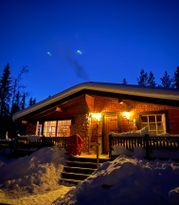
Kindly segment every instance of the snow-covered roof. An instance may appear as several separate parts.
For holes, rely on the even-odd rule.
[[[174,101],[179,102],[179,91],[172,89],[152,88],[145,87],[141,87],[134,85],[128,85],[109,83],[89,82],[85,83],[82,83],[65,90],[57,94],[38,103],[22,111],[18,112],[13,115],[13,120],[16,120],[27,115],[45,107],[62,100],[72,95],[81,91],[89,90],[92,91],[110,93],[114,94],[125,95],[152,98],[166,100],[170,100]]]

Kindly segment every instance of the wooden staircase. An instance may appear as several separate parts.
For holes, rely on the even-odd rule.
[[[79,183],[80,183],[92,174],[97,168],[97,166],[96,159],[92,158],[84,158],[80,157],[70,156],[66,162],[66,164],[61,175],[61,179],[60,180],[61,184],[72,185],[76,185]],[[110,160],[108,159],[101,159],[99,160],[100,164],[104,162]]]

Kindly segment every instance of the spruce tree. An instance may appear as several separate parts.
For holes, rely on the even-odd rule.
[[[140,72],[139,78],[137,79],[138,85],[142,87],[146,87],[148,82],[148,76],[147,72],[143,71],[145,70],[143,68]]]
[[[122,83],[123,85],[127,85],[127,81],[126,78],[123,78],[123,82]]]
[[[160,78],[161,82],[161,86],[164,88],[171,88],[172,86],[172,79],[168,73],[166,72],[168,71],[165,71],[163,76],[164,77]]]
[[[149,87],[156,87],[155,78],[153,72],[150,71],[148,78],[148,79],[147,83]]]
[[[174,87],[177,89],[179,89],[179,65],[176,69],[176,70],[174,74]]]
[[[11,81],[10,72],[10,68],[9,64],[7,64],[4,69],[2,76],[2,78],[0,80],[0,116],[8,116],[10,113],[10,107],[11,91]]]
[[[36,99],[31,97],[30,96],[29,102],[29,106],[31,106],[35,104],[36,104]]]

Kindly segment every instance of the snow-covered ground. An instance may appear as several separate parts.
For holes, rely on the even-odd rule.
[[[131,151],[122,146],[118,145],[114,145],[113,147],[112,154],[114,156],[124,155],[132,157],[143,158],[146,156],[146,150],[144,148],[138,147],[137,147],[133,149],[135,150]],[[174,150],[176,151],[170,150],[161,150],[154,149],[156,150],[150,150],[150,152],[149,154],[151,158],[168,159],[178,160],[179,158],[179,150]]]
[[[128,204],[139,205],[159,204],[166,205],[179,205],[179,163],[168,161],[161,161],[157,160],[152,162],[146,161],[140,157],[143,155],[142,150],[136,150],[135,158],[124,156],[119,157],[113,161],[104,163],[98,170],[81,184],[76,187],[68,187],[59,184],[60,175],[65,161],[65,153],[56,147],[49,148],[43,148],[28,156],[13,160],[8,161],[4,158],[0,156],[0,203],[12,204],[15,205],[48,205],[52,204],[59,205],[85,205],[93,205],[97,204],[104,205],[130,205]],[[119,151],[124,153],[124,149]]]
[[[53,204],[58,205],[63,205],[61,204],[70,205],[76,204],[79,205],[89,205],[93,204],[108,205],[131,205],[129,204],[138,205],[147,205],[156,204],[169,205],[167,204],[178,205],[179,203],[179,164],[175,162],[168,161],[158,161],[150,162],[143,160],[135,158],[123,157],[119,157],[111,162],[107,162],[102,165],[94,174],[75,189],[71,190],[65,197],[63,200],[59,199]]]
[[[26,194],[25,196],[17,197],[14,195],[10,195],[10,196],[5,192],[2,190],[0,190],[0,204],[3,203],[3,204],[20,205],[51,205],[53,201],[55,201],[58,197],[63,198],[66,194],[71,188],[72,187],[63,186],[59,186],[58,189],[52,191],[44,192],[46,193],[30,194]]]
[[[50,147],[48,148],[43,148],[35,152],[29,156],[22,157],[12,161],[8,161],[1,157],[0,166],[0,203],[19,204],[27,204],[32,205],[37,204],[51,204],[58,196],[63,197],[71,188],[65,186],[59,185],[60,176],[63,166],[65,159],[65,153],[57,147]]]

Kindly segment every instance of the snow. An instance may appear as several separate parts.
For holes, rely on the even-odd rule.
[[[41,137],[36,135],[20,135],[18,136],[20,140],[21,138],[22,140],[25,139],[31,142],[35,142],[33,141],[37,142],[36,141],[41,139]]]
[[[121,133],[115,132],[110,132],[109,135],[112,135],[114,137],[128,137],[126,136],[133,137],[144,137],[145,134],[148,134],[148,127],[146,127],[148,126],[144,127],[139,130],[134,130],[126,132],[119,132]]]
[[[172,161],[147,161],[142,158],[143,150],[136,150],[136,158],[133,157],[121,156],[112,161],[105,162],[101,167],[82,183],[75,187],[68,187],[59,184],[60,175],[66,158],[65,151],[55,146],[40,149],[29,156],[27,156],[10,161],[0,158],[0,182],[1,186],[0,193],[0,203],[22,205],[39,205],[44,204],[48,205],[52,204],[57,205],[71,205],[75,204],[82,205],[100,204],[125,205],[131,204],[136,205],[162,204],[163,205],[179,205],[179,163]],[[117,150],[124,154],[123,150]]]
[[[171,190],[170,190],[169,194],[170,202],[171,204],[175,204],[178,205],[179,203],[179,187],[176,188]]]
[[[168,161],[163,162],[161,161],[155,161],[151,162],[135,158],[123,157],[119,157],[111,162],[107,162],[102,165],[98,170],[75,189],[71,190],[64,199],[57,200],[54,204],[57,205],[63,205],[61,204],[70,205],[76,204],[80,205],[85,204],[85,205],[96,204],[114,204],[126,205],[130,204],[139,205],[164,204],[162,205],[170,204],[174,205],[179,204],[179,163]]]
[[[39,204],[36,202],[40,200],[43,201],[46,197],[45,205],[46,201],[53,202],[57,197],[57,193],[63,196],[71,188],[60,185],[59,184],[60,175],[62,171],[65,160],[65,151],[58,148],[59,147],[49,147],[43,148],[35,152],[29,156],[22,157],[14,160],[10,162],[5,162],[0,161],[0,202],[4,203],[8,201],[11,204]],[[27,203],[25,202],[30,201]]]
[[[144,158],[146,154],[146,153],[145,149],[144,149],[140,147],[137,147],[133,149],[135,150],[131,151],[122,146],[118,145],[114,145],[112,151],[112,155],[115,156],[120,156],[118,155],[123,156],[125,155],[126,156],[141,158]]]
[[[140,147],[135,147],[133,151],[129,150],[122,146],[118,145],[114,145],[112,151],[112,156],[127,156],[141,158],[141,159],[145,157],[146,155],[146,150],[144,148]],[[161,150],[150,150],[150,154],[149,152],[151,158],[168,159],[174,159],[178,160],[179,158],[179,152],[178,150],[172,151],[174,150],[163,150],[159,149]]]
[[[28,195],[16,198],[16,197],[9,196],[4,192],[1,189],[0,192],[0,204],[2,203],[6,204],[17,205],[51,205],[53,201],[57,199],[57,198],[59,195],[61,199],[62,198],[66,195],[66,193],[73,188],[65,186],[64,186],[59,186],[59,188],[55,190],[49,191],[50,192],[36,194]]]

